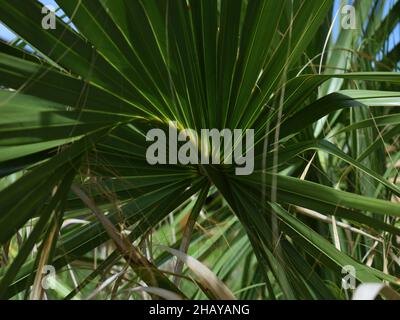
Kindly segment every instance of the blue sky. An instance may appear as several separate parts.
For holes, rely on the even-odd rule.
[[[388,46],[388,50],[391,50],[400,40],[400,24],[399,22],[393,31],[390,36]],[[0,22],[0,38],[7,41],[10,41],[15,38],[15,35],[9,30]],[[395,2],[395,0],[382,0],[385,1],[385,7],[384,12],[387,13],[389,9]],[[38,0],[45,5],[51,5],[55,7],[59,7],[54,0]],[[333,39],[336,39],[339,26],[340,19],[337,19],[332,35]],[[339,7],[340,0],[335,0],[335,4],[333,10],[333,16],[337,11]],[[63,12],[58,12],[57,15],[63,14]]]

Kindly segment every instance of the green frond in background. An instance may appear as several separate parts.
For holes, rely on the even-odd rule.
[[[57,0],[59,11],[66,15],[57,18],[55,29],[42,29],[42,4],[34,0],[0,0],[0,21],[21,39],[12,43],[0,42],[0,299],[268,299],[350,299],[353,292],[342,287],[343,268],[354,267],[357,284],[383,282],[399,293],[400,255],[400,188],[398,183],[400,118],[399,44],[389,47],[390,35],[399,22],[399,1],[355,0],[356,29],[333,28],[343,20],[332,0],[309,1],[303,0]],[[255,129],[255,170],[250,176],[236,176],[233,165],[149,165],[146,161],[146,132],[153,128],[168,128],[169,121],[176,121],[180,128]],[[51,289],[46,288],[45,266],[53,266],[57,277]]]

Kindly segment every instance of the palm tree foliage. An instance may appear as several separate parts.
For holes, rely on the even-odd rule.
[[[0,42],[0,240],[2,248],[0,271],[0,298],[43,298],[41,269],[46,265],[53,265],[58,273],[56,289],[46,291],[46,298],[141,298],[147,295],[164,298],[194,298],[289,299],[346,299],[351,295],[341,288],[343,266],[354,266],[358,283],[385,281],[398,291],[400,190],[396,182],[400,154],[398,142],[400,94],[399,47],[388,48],[389,36],[399,20],[399,1],[355,0],[356,30],[339,28],[333,40],[333,1],[269,0],[56,0],[66,17],[57,19],[56,29],[42,29],[42,4],[33,0],[0,1],[0,20],[33,50],[4,42]],[[152,128],[168,128],[168,121],[177,121],[179,128],[253,128],[255,132],[255,172],[248,176],[236,176],[231,165],[149,165],[146,161],[146,132]],[[183,267],[175,264],[175,255],[186,261]],[[385,16],[387,1],[392,5]]]

